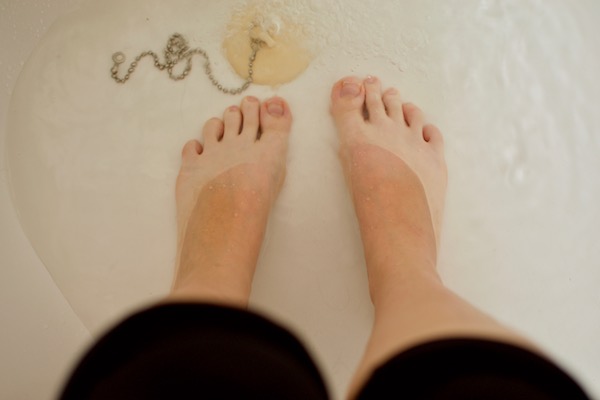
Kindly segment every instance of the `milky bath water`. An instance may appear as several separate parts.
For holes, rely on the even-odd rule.
[[[304,72],[288,83],[273,86],[253,85],[244,95],[286,97],[294,114],[286,182],[272,214],[254,285],[252,304],[290,325],[309,343],[338,395],[349,380],[370,331],[372,313],[358,228],[337,157],[337,138],[328,111],[330,86],[343,75],[379,75],[385,87],[396,86],[406,100],[420,105],[429,121],[439,126],[445,136],[450,185],[438,268],[447,284],[480,307],[530,335],[589,381],[599,370],[600,348],[595,339],[600,333],[599,317],[581,314],[571,304],[591,304],[600,310],[600,208],[600,124],[598,28],[599,7],[594,1],[406,1],[266,1],[270,15],[281,16],[302,32],[302,44],[312,55]],[[56,283],[85,325],[96,334],[121,315],[167,294],[174,269],[175,251],[175,216],[174,187],[182,144],[198,136],[203,123],[243,97],[222,94],[209,83],[198,57],[188,78],[174,83],[149,63],[141,63],[125,86],[110,80],[111,56],[117,50],[131,57],[150,49],[161,53],[169,36],[177,31],[210,54],[216,76],[230,86],[243,81],[229,63],[223,45],[232,17],[251,1],[169,1],[104,2],[88,5],[55,23],[24,67],[13,95],[6,146],[14,203],[25,232]]]

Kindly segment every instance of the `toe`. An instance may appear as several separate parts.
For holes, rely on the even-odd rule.
[[[210,146],[215,144],[221,140],[223,136],[224,132],[224,122],[217,118],[212,118],[205,123],[203,130],[203,135],[205,146]]]
[[[440,131],[436,126],[430,124],[423,127],[423,137],[425,141],[432,145],[435,149],[443,154],[444,146],[444,142],[443,137]]]
[[[363,111],[365,98],[365,91],[361,80],[356,77],[346,77],[337,82],[333,87],[331,95],[331,113],[339,129],[344,129],[348,126],[359,126],[364,123]]]
[[[224,127],[224,135],[223,137],[225,140],[237,137],[241,131],[242,121],[242,114],[238,106],[231,106],[225,110],[223,117]]]
[[[366,94],[366,106],[369,117],[369,120],[375,121],[380,120],[387,116],[384,105],[382,97],[381,83],[377,77],[369,76],[364,83]]]
[[[284,99],[278,97],[274,97],[264,102],[260,108],[260,125],[262,133],[261,140],[270,140],[273,138],[287,138],[291,128],[292,116],[289,106]]]
[[[403,106],[404,117],[407,125],[416,130],[414,131],[421,132],[423,129],[424,121],[424,117],[422,111],[415,105],[411,103],[405,103]]]
[[[201,144],[196,140],[189,140],[184,146],[182,150],[182,157],[184,161],[191,160],[195,157],[203,153],[203,148]]]
[[[390,88],[384,93],[382,97],[385,108],[388,116],[397,122],[405,123],[405,117],[404,117],[402,100],[400,94],[398,90],[394,88]]]
[[[253,140],[256,140],[258,133],[260,121],[259,119],[260,105],[259,100],[255,97],[250,96],[245,98],[242,102],[241,108],[243,117],[243,125],[242,129],[241,134],[250,138]]]

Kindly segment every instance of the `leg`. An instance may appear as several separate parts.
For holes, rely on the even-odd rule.
[[[244,310],[250,293],[253,274],[269,211],[284,180],[287,141],[291,123],[291,111],[282,99],[271,99],[261,106],[256,98],[245,98],[240,107],[229,107],[223,118],[210,120],[204,127],[204,145],[192,140],[183,148],[183,163],[177,182],[176,194],[179,232],[178,267],[171,294],[164,304],[134,314],[106,333],[83,358],[64,389],[61,399],[129,399],[188,398],[194,395],[209,398],[257,398],[328,399],[325,385],[316,366],[300,342],[287,330],[260,316]]]
[[[176,193],[178,226],[178,246],[177,269],[172,288],[168,301],[197,301],[218,303],[246,307],[250,293],[255,268],[266,227],[268,215],[284,181],[288,137],[292,120],[291,113],[285,101],[279,98],[271,99],[261,105],[255,97],[246,97],[240,107],[232,106],[226,110],[222,120],[210,119],[203,128],[204,146],[194,140],[187,143],[183,149],[183,162],[177,181]]]
[[[382,93],[380,81],[371,77],[364,81],[350,77],[338,82],[333,88],[331,109],[340,139],[340,155],[359,222],[367,266],[370,294],[375,310],[375,319],[372,334],[363,358],[351,386],[350,393],[354,397],[375,368],[400,351],[429,340],[450,337],[488,338],[532,348],[532,344],[467,303],[443,285],[436,271],[437,246],[439,242],[447,179],[442,136],[436,127],[424,124],[422,113],[415,105],[403,102],[395,88]]]

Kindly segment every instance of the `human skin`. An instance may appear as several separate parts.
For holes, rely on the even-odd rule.
[[[413,104],[404,102],[397,89],[383,91],[378,77],[346,77],[334,84],[331,95],[331,111],[340,141],[340,159],[358,218],[375,317],[371,335],[362,359],[350,386],[348,397],[353,398],[375,369],[397,353],[424,342],[453,337],[491,339],[538,351],[533,344],[476,308],[445,287],[436,270],[447,183],[447,173],[442,135],[437,127],[425,123],[423,112]],[[177,270],[168,302],[187,301],[207,302],[247,308],[255,269],[269,214],[284,181],[287,149],[293,114],[282,98],[272,98],[261,104],[257,98],[246,97],[240,105],[228,108],[221,119],[210,119],[203,128],[204,145],[193,139],[182,150],[182,166],[177,182],[178,247]]]

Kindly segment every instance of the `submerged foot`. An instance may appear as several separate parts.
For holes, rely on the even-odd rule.
[[[182,152],[182,165],[177,179],[176,192],[178,231],[178,257],[172,297],[220,300],[245,304],[249,295],[252,279],[270,210],[284,182],[288,139],[292,119],[289,107],[283,99],[273,98],[262,104],[256,98],[246,97],[240,107],[233,106],[224,111],[223,120],[214,118],[206,123],[203,130],[204,145],[193,139],[185,145]]]
[[[384,280],[389,278],[391,273],[400,274],[397,264],[427,263],[435,265],[446,192],[447,176],[442,137],[438,129],[432,125],[425,125],[422,111],[412,104],[403,102],[397,90],[391,88],[383,93],[378,78],[370,77],[363,81],[354,77],[347,77],[333,86],[331,112],[335,122],[340,141],[340,153],[345,174],[356,210],[364,243],[371,286],[374,278]]]

